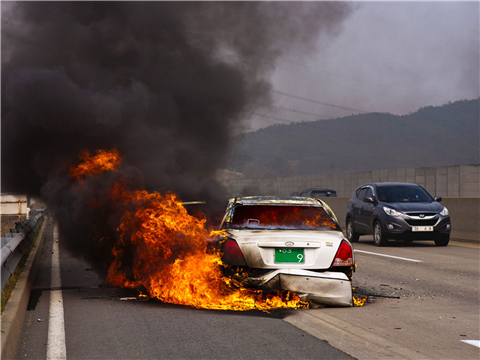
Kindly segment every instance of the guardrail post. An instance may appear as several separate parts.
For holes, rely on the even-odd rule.
[[[1,286],[2,292],[8,280],[15,270],[20,260],[31,244],[34,239],[40,222],[39,220],[43,217],[42,213],[38,213],[33,219],[31,218],[23,223],[16,223],[16,229],[11,229],[18,232],[14,237],[4,244],[4,238],[2,238],[1,259],[1,265],[2,269],[1,274]]]

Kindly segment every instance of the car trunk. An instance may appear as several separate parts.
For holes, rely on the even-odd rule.
[[[327,269],[331,266],[340,244],[343,239],[343,234],[337,231],[299,230],[228,230],[228,237],[235,239],[241,250],[248,266],[252,268],[265,269]]]

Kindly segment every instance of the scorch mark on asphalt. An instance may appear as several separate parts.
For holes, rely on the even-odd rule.
[[[412,259],[401,257],[394,256],[390,255],[383,254],[371,252],[360,250],[354,250],[354,252],[356,252],[368,254],[379,256],[387,257],[392,258],[408,261],[415,262],[423,262],[420,260]]]

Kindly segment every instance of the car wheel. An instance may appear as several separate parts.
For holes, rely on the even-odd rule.
[[[384,246],[387,242],[387,240],[384,234],[383,233],[380,222],[379,221],[375,221],[374,226],[374,230],[373,234],[374,244],[376,246]]]
[[[355,233],[352,220],[350,218],[347,220],[346,229],[347,239],[352,242],[358,242],[359,238],[359,235]]]
[[[449,234],[442,236],[440,239],[436,240],[435,241],[436,246],[447,246],[449,242],[450,238],[450,234]]]

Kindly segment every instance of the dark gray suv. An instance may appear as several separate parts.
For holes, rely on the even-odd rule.
[[[346,226],[347,238],[352,242],[358,242],[359,236],[373,234],[375,246],[385,245],[389,239],[409,241],[418,240],[434,240],[437,246],[445,246],[449,243],[451,227],[448,209],[440,204],[441,197],[433,197],[422,187],[417,184],[407,183],[371,183],[360,186],[347,204]]]

